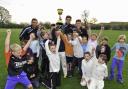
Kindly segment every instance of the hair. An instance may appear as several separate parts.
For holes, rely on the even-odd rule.
[[[81,22],[80,18],[79,20],[78,18],[76,21],[77,24],[77,22]]]
[[[99,44],[103,45],[102,44],[102,43],[104,40],[108,42],[108,37],[103,37],[99,40]]]
[[[35,18],[32,18],[31,22],[32,21],[39,21]]]
[[[72,19],[72,18],[69,14],[68,16],[67,14],[66,19],[68,18]]]
[[[10,48],[12,52],[17,52],[17,51],[21,50],[21,46],[19,44],[13,43],[15,44],[10,45]]]
[[[50,25],[52,26],[57,26],[54,24],[54,23]]]
[[[104,62],[105,60],[105,64],[107,61],[107,56],[104,54],[100,54],[99,56]]]
[[[118,39],[118,43],[120,39],[124,39],[126,42],[126,35],[119,35]]]
[[[40,36],[42,37],[43,36],[48,32],[45,30],[41,30]]]
[[[92,33],[91,36],[96,36],[97,39],[97,34],[96,33]]]
[[[54,42],[52,41],[53,42],[49,42],[48,46],[49,44],[49,48],[52,46],[56,46]]]
[[[108,41],[109,40],[108,37],[103,37],[102,40],[103,42],[103,40]]]
[[[91,53],[89,52],[85,52],[84,55],[87,54],[90,56],[91,56]]]

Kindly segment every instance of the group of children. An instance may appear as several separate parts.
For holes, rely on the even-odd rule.
[[[8,73],[7,81],[6,84],[5,89],[14,89],[17,83],[21,83],[26,87],[24,88],[33,89],[33,87],[39,87],[40,83],[40,82],[48,88],[51,89],[56,89],[56,87],[61,85],[61,65],[63,70],[64,78],[70,78],[74,76],[74,71],[78,70],[80,78],[81,78],[80,85],[83,86],[87,86],[88,89],[103,89],[104,87],[104,79],[109,78],[107,79],[113,80],[114,78],[114,70],[117,65],[118,72],[117,76],[117,80],[119,83],[123,83],[122,73],[123,69],[124,61],[126,55],[128,51],[128,44],[124,43],[126,42],[126,36],[124,35],[120,35],[116,44],[111,49],[109,45],[108,44],[108,39],[107,37],[103,37],[101,38],[100,36],[104,28],[102,26],[99,35],[95,33],[91,33],[91,31],[89,28],[88,36],[80,35],[78,31],[73,29],[71,33],[65,33],[63,28],[56,26],[58,27],[54,26],[51,32],[48,32],[41,29],[39,29],[39,35],[37,36],[33,33],[30,34],[29,40],[25,40],[21,42],[21,46],[15,43],[10,45],[11,30],[7,30],[7,34],[5,42],[5,55]],[[111,50],[116,52],[112,60],[112,63],[110,71],[110,77],[108,77],[108,73],[107,64],[109,62],[111,55]],[[50,35],[54,34],[54,36]],[[78,19],[77,22],[79,22]]]

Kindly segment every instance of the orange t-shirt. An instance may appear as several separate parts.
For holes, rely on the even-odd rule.
[[[73,47],[71,43],[69,43],[69,42],[66,35],[61,34],[61,37],[64,42],[65,46],[65,52],[66,56],[73,56]]]

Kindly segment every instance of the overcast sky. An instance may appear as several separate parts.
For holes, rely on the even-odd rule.
[[[11,15],[12,15],[12,21],[15,22],[19,22],[17,23],[24,22],[30,22],[31,18],[36,17],[39,21],[46,22],[44,21],[56,22],[58,18],[57,9],[59,8],[63,8],[64,10],[62,17],[64,22],[65,15],[71,15],[73,18],[72,24],[77,19],[81,19],[81,15],[82,13],[85,9],[89,11],[89,18],[93,18],[93,17],[97,18],[98,22],[102,22],[119,21],[128,21],[128,9],[127,11],[128,5],[128,0],[0,0],[0,6],[3,6],[9,10]]]

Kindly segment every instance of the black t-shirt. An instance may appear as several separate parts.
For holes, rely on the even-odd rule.
[[[98,58],[100,54],[105,54],[107,57],[107,61],[109,61],[111,56],[111,49],[109,45],[98,45],[96,48],[96,57]]]
[[[27,63],[26,58],[27,57],[23,57],[20,59],[18,58],[13,55],[11,55],[8,66],[8,74],[9,76],[13,76],[20,75],[23,71],[23,66]]]
[[[87,29],[81,27],[80,30],[77,30],[76,28],[76,30],[81,37],[87,37],[88,40],[88,34]]]
[[[64,34],[68,34],[73,33],[73,28],[74,30],[75,26],[71,24],[64,24],[64,26],[63,24],[61,28],[64,33]]]

